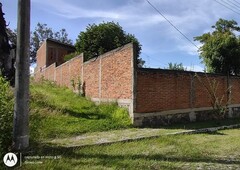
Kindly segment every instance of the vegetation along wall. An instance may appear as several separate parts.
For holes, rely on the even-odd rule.
[[[133,80],[135,57],[133,44],[128,44],[124,46],[111,51],[90,60],[85,62],[83,60],[83,54],[79,55],[68,61],[56,67],[56,63],[54,63],[49,66],[45,68],[41,68],[37,66],[38,70],[35,71],[35,79],[38,80],[42,78],[56,82],[59,86],[65,86],[72,89],[77,92],[79,91],[85,94],[85,96],[96,102],[116,102],[120,105],[128,108],[131,116],[132,116],[133,106]],[[41,59],[39,64],[42,64],[43,59]],[[43,54],[42,50],[39,54]],[[38,58],[42,58],[40,55]],[[79,89],[79,84],[81,86]]]
[[[214,119],[230,117],[240,117],[240,78],[235,76],[228,77],[221,75],[200,73],[185,71],[175,71],[159,69],[137,68],[136,63],[136,49],[134,44],[129,44],[111,51],[85,62],[84,63],[82,54],[62,64],[57,66],[55,62],[45,68],[38,66],[35,72],[35,79],[38,80],[44,78],[55,82],[59,85],[73,89],[74,91],[83,93],[96,102],[116,102],[121,106],[127,107],[135,126],[156,126],[170,124],[180,122],[201,121],[210,119]],[[44,45],[40,50],[38,58],[42,58],[36,63],[43,65],[47,62],[41,55],[44,55],[43,49],[48,49]],[[212,111],[213,107],[218,111],[216,112]],[[80,83],[82,86],[78,88]]]

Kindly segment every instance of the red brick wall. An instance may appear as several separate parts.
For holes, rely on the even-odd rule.
[[[46,79],[51,80],[49,81],[54,81],[55,71],[55,63],[46,68],[44,72],[45,72],[45,75]]]
[[[133,87],[133,54],[134,56],[133,44],[129,44],[119,48],[111,51],[89,61],[83,63],[83,56],[76,57],[71,60],[55,68],[55,63],[44,69],[40,72],[35,73],[36,78],[42,76],[46,79],[55,81],[58,85],[65,86],[72,89],[72,81],[78,84],[79,80],[85,85],[85,95],[90,98],[117,99],[132,99]]]
[[[155,69],[138,69],[137,74],[137,81],[136,104],[136,108],[135,112],[139,113],[156,112],[171,110],[186,109],[191,108],[212,107],[211,103],[211,99],[209,93],[204,85],[210,88],[210,84],[213,85],[214,79],[218,85],[217,88],[216,95],[220,101],[223,96],[223,104],[227,104],[227,79],[225,76],[221,76],[209,74],[198,73],[198,77],[195,76],[195,73],[191,72],[175,71]],[[232,104],[240,104],[240,79],[231,78],[232,90]]]
[[[171,110],[176,108],[181,109],[190,108],[190,101],[189,90],[191,85],[190,83],[191,77],[186,74],[179,74],[175,72],[166,72],[158,70],[152,70],[150,71],[142,69],[137,72],[137,101],[136,112],[140,113],[149,112],[154,112],[167,110]]]
[[[226,104],[227,100],[227,78],[223,76],[215,76],[208,74],[207,77],[203,74],[200,74],[199,76],[201,81],[198,80],[198,79],[194,81],[195,85],[195,89],[194,91],[195,95],[194,106],[195,108],[206,107],[211,107],[212,105],[212,101],[210,97],[209,93],[204,85],[207,85],[209,89],[210,87],[210,83],[214,88],[213,82],[216,81],[217,90],[216,95],[220,101],[222,97],[223,99],[222,103],[225,104]]]
[[[93,98],[99,98],[99,60],[100,62],[99,57],[96,61],[96,59],[93,59],[85,63],[84,62],[83,71],[83,82],[85,85],[85,92],[86,96]]]
[[[230,81],[232,87],[231,90],[231,103],[234,104],[238,104],[240,103],[239,99],[240,101],[240,78],[232,78]]]
[[[56,78],[55,80],[58,85],[64,86],[72,89],[73,88],[72,81],[74,81],[74,83],[78,83],[78,79],[81,79],[82,63],[82,55],[78,56],[55,68],[56,72],[55,74]]]
[[[63,45],[59,43],[49,40],[47,40],[47,56],[46,65],[47,67],[52,64],[55,63],[56,63],[56,66],[58,66],[64,63],[64,56],[75,51],[75,49],[73,47],[65,45]]]
[[[130,45],[129,47],[121,50],[117,52],[107,55],[103,56],[101,61],[102,65],[101,70],[101,98],[112,98],[131,99],[132,97],[132,77],[133,73],[131,68],[131,64],[133,56],[132,52],[132,48]]]
[[[43,43],[41,47],[38,49],[37,54],[37,65],[35,69],[37,71],[41,70],[39,69],[45,67],[46,65],[46,48],[47,50],[46,45],[46,43]]]

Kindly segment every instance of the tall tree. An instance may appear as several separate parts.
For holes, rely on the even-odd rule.
[[[218,73],[238,75],[240,74],[240,39],[238,35],[236,33],[240,31],[240,27],[238,26],[237,22],[233,20],[229,20],[219,19],[214,26],[211,27],[214,29],[213,32],[209,32],[204,34],[200,36],[195,37],[195,40],[200,42],[203,44],[200,48],[200,57],[203,61],[203,62],[206,66],[206,71],[212,73]]]
[[[68,34],[66,30],[67,29],[62,29],[59,31],[55,32],[51,29],[53,28],[48,27],[47,24],[44,24],[38,23],[34,30],[31,34],[30,45],[30,62],[32,63],[36,62],[36,57],[37,51],[39,48],[42,42],[48,38],[51,38],[63,43],[70,44],[72,44],[72,40],[68,38]]]
[[[141,45],[134,35],[125,33],[125,32],[122,28],[118,23],[110,22],[103,22],[98,25],[94,24],[90,25],[90,23],[87,27],[85,32],[80,32],[75,44],[77,51],[81,53],[84,52],[84,60],[88,60],[118,47],[120,47],[128,43],[133,42],[137,44],[138,65],[141,66],[144,64],[144,61],[141,59],[139,57],[141,49]]]
[[[2,74],[7,80],[11,82],[11,85],[13,85],[14,73],[12,65],[12,61],[10,55],[11,45],[9,44],[9,40],[6,27],[6,22],[4,16],[4,14],[2,10],[2,5],[0,2],[0,74]]]

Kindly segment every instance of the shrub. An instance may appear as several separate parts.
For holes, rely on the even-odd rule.
[[[13,107],[14,103],[13,98],[13,94],[11,90],[8,82],[0,75],[0,126],[0,154],[1,162],[3,156],[9,149],[11,145],[12,136],[13,118]]]
[[[77,56],[81,54],[82,53],[77,52],[73,52],[73,53],[68,54],[64,56],[64,62],[68,61]]]

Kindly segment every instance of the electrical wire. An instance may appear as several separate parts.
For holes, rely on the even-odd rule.
[[[234,5],[238,8],[240,8],[240,4],[237,4],[229,0],[226,0],[229,2]]]
[[[236,11],[224,4],[216,0],[214,0],[214,1],[223,6],[226,8],[227,8],[232,11],[239,15],[240,15],[240,13]]]
[[[240,3],[238,1],[234,0],[233,1],[240,5]]]
[[[230,3],[229,3],[225,1],[221,0],[222,2],[226,4],[233,9],[239,11],[240,13],[240,10],[235,6]],[[231,1],[230,0],[230,2],[231,2]]]
[[[200,48],[194,43],[184,34],[169,20],[153,5],[149,0],[146,0],[150,6],[164,18],[172,27],[176,30],[188,41],[194,46],[198,49]]]

